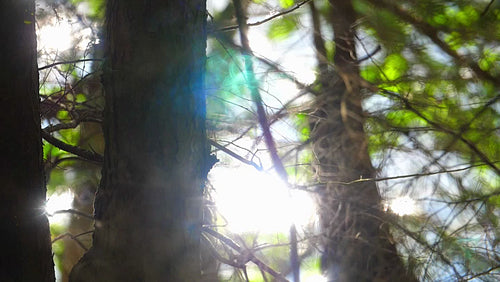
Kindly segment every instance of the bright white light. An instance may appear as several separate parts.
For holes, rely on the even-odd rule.
[[[60,51],[65,51],[71,48],[83,49],[87,48],[89,42],[91,37],[92,31],[89,27],[85,27],[74,19],[73,18],[73,23],[68,20],[61,20],[57,21],[54,19],[41,25],[37,32],[38,40],[37,42],[39,50],[44,50],[48,52]]]
[[[74,196],[71,191],[66,191],[62,193],[55,193],[51,195],[47,201],[45,206],[45,210],[48,215],[52,215],[55,212],[59,210],[66,210],[72,208],[72,203]],[[67,219],[68,215],[66,214],[57,214],[48,217],[51,224],[54,223],[62,223]]]
[[[389,209],[396,214],[400,216],[415,214],[417,210],[417,206],[416,203],[413,199],[408,196],[404,196],[402,197],[398,197],[389,201],[388,206]]]
[[[306,225],[315,214],[313,201],[305,192],[299,191],[294,191],[290,194],[289,189],[280,181],[278,177],[267,173],[257,171],[253,168],[247,167],[232,168],[216,167],[210,172],[217,177],[212,182],[216,190],[214,198],[217,204],[218,211],[227,221],[228,227],[231,231],[236,233],[251,232],[270,233],[279,232],[288,232],[292,222],[299,226]]]
[[[68,49],[71,47],[72,35],[72,28],[70,24],[66,21],[62,21],[58,23],[44,25],[36,32],[39,36],[39,49],[56,50],[63,51]]]

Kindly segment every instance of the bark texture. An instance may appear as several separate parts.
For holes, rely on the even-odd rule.
[[[325,66],[325,50],[321,39],[315,34],[315,44],[319,55],[321,71],[320,77],[321,87],[320,95],[316,97],[316,107],[311,120],[311,135],[316,162],[317,174],[321,184],[319,201],[320,219],[323,236],[323,267],[330,281],[417,281],[412,275],[408,274],[391,238],[388,225],[384,223],[384,214],[381,208],[381,198],[374,182],[363,182],[347,185],[341,183],[363,178],[372,178],[376,174],[369,157],[367,147],[367,139],[363,127],[365,119],[362,108],[362,97],[355,45],[355,26],[356,16],[350,1],[330,0],[331,12],[330,22],[333,28],[335,39],[335,51],[333,68]],[[313,18],[313,23],[319,33],[318,20]]]
[[[50,235],[48,221],[44,213],[44,205],[46,198],[46,191],[44,179],[38,91],[38,77],[35,26],[35,4],[33,0],[3,0],[0,5],[0,38],[2,38],[2,50],[0,54],[0,126],[1,130],[0,145],[0,214],[1,229],[0,233],[2,245],[0,256],[0,281],[54,281],[54,267],[52,259]]]
[[[95,230],[92,247],[74,268],[69,281],[200,281],[200,230],[202,222],[202,197],[204,180],[210,166],[206,165],[208,154],[205,136],[205,102],[203,86],[206,42],[206,9],[204,0],[176,1],[152,0],[145,1],[131,0],[109,0],[107,4],[106,21],[106,63],[104,69],[103,83],[105,88],[105,113],[104,130],[106,146],[102,180],[95,199]]]

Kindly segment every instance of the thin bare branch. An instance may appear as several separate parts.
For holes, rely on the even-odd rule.
[[[38,67],[38,71],[40,71],[46,69],[51,68],[58,65],[67,64],[73,64],[81,62],[98,61],[103,61],[103,59],[80,59],[78,60],[73,60],[67,61],[57,62],[47,65],[43,66],[39,68]]]
[[[76,215],[81,216],[87,218],[91,220],[94,220],[94,218],[92,215],[85,213],[84,212],[72,209],[68,209],[64,210],[58,210],[53,213],[48,215],[51,216],[58,214],[62,214],[67,213]]]
[[[481,17],[485,15],[489,10],[491,6],[494,2],[496,0],[490,0],[490,1],[487,5],[483,11],[480,15]]]
[[[383,89],[381,89],[382,92],[391,96],[396,97],[402,101],[407,109],[413,112],[417,115],[435,128],[441,131],[449,134],[460,140],[465,144],[485,163],[489,166],[500,176],[500,168],[495,165],[496,161],[491,161],[473,142],[464,137],[462,132],[458,132],[458,133],[453,130],[448,128],[443,125],[433,121],[428,118],[413,106],[408,99],[397,93]]]
[[[490,165],[487,163],[479,163],[481,164],[476,164],[461,168],[455,169],[435,171],[436,172],[419,173],[404,175],[376,178],[366,178],[358,179],[346,182],[336,181],[329,181],[329,183],[332,183],[344,185],[350,185],[362,182],[377,182],[391,180],[409,178],[419,177],[423,177],[432,175],[450,173],[454,173],[468,170],[475,167],[486,166]],[[500,161],[497,161],[493,163],[500,163]]]
[[[209,144],[222,151],[236,159],[248,165],[250,165],[256,168],[257,170],[262,171],[263,169],[261,166],[252,161],[248,160],[225,147],[212,140],[208,139]]]
[[[103,156],[95,152],[94,152],[87,150],[71,145],[68,144],[54,137],[47,132],[43,130],[42,131],[42,136],[47,142],[60,149],[73,154],[82,158],[86,160],[94,162],[101,163],[103,162]]]
[[[479,277],[490,273],[495,270],[500,269],[500,264],[496,264],[498,265],[493,266],[486,270],[482,272],[475,274],[463,279],[463,281],[469,281]],[[500,277],[500,274],[496,275]]]
[[[75,241],[80,247],[86,251],[88,251],[88,248],[77,238],[88,234],[90,234],[94,232],[94,230],[90,230],[92,231],[87,231],[76,235],[70,234],[72,233],[67,233],[61,234],[53,239],[51,242],[52,244],[66,237],[68,237]]]
[[[259,267],[274,277],[276,281],[283,282],[290,282],[281,275],[281,274],[276,271],[263,262],[250,252],[246,251],[231,239],[216,231],[206,227],[202,227],[202,231],[216,238],[238,252],[238,253],[247,255],[250,261],[254,263]]]
[[[294,11],[298,9],[302,6],[313,0],[306,0],[299,3],[298,3],[293,7],[289,9],[275,14],[263,20],[251,23],[247,23],[247,26],[257,26],[263,24],[272,20],[276,18],[281,17]],[[234,26],[230,26],[219,29],[217,32],[221,32],[235,30],[239,28],[241,26],[237,25],[232,25]]]

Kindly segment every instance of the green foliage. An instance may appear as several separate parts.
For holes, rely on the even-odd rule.
[[[393,157],[415,159],[406,170],[421,172],[436,170],[445,170],[479,163],[484,165],[466,170],[459,174],[447,173],[437,176],[430,176],[399,182],[405,189],[417,197],[429,199],[421,204],[426,207],[418,217],[408,217],[401,221],[406,231],[398,241],[413,241],[407,247],[414,269],[425,280],[435,280],[448,279],[439,268],[449,270],[449,279],[455,279],[454,267],[464,278],[471,273],[480,273],[494,266],[499,241],[498,220],[500,209],[498,202],[499,173],[492,166],[499,167],[500,155],[500,116],[498,105],[498,84],[500,50],[496,47],[500,42],[497,17],[500,11],[492,5],[486,13],[484,4],[468,1],[424,1],[385,2],[384,8],[376,6],[382,1],[355,1],[357,10],[362,16],[363,33],[369,36],[365,40],[381,44],[383,52],[362,66],[360,74],[364,79],[398,95],[379,94],[390,101],[378,106],[373,102],[367,103],[371,111],[366,127],[369,139],[369,155],[382,164],[390,163]],[[492,79],[478,73],[475,66],[491,75]],[[405,166],[397,165],[399,174],[409,174],[400,171]],[[418,253],[428,258],[424,260],[418,259]],[[410,233],[413,239],[404,239]],[[439,201],[447,203],[438,205]]]
[[[287,9],[285,8],[289,8],[294,5],[294,0],[279,0],[280,5],[281,7]]]
[[[81,3],[85,3],[89,6],[90,10],[90,12],[89,16],[90,16],[95,20],[104,20],[106,0],[71,0],[71,2],[75,5]]]
[[[268,37],[272,40],[279,41],[284,40],[290,37],[291,33],[297,29],[297,20],[295,16],[291,15],[287,15],[287,16],[282,17],[272,22],[268,31]]]
[[[310,136],[309,119],[307,115],[302,113],[300,113],[296,115],[297,120],[296,121],[296,129],[297,127],[300,133],[300,138],[301,142],[307,142],[305,141],[309,140]]]
[[[385,58],[385,61],[382,67],[382,70],[386,78],[390,81],[396,80],[397,79],[404,75],[405,73],[408,69],[408,65],[406,60],[402,55],[395,53],[390,55]]]

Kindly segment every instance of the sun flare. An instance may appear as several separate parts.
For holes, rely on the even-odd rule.
[[[71,47],[72,35],[72,30],[71,26],[68,22],[62,21],[60,23],[43,25],[37,32],[39,35],[39,39],[38,44],[40,45],[39,48],[43,49],[64,51]]]
[[[68,217],[68,214],[54,214],[56,211],[70,209],[72,208],[72,203],[74,195],[70,190],[60,193],[54,193],[50,196],[48,198],[45,205],[45,210],[48,215],[49,221],[52,223],[58,223],[60,224],[65,222]]]
[[[293,223],[299,226],[307,225],[315,214],[315,207],[311,198],[304,191],[289,191],[285,184],[281,182],[277,176],[267,173],[259,172],[252,168],[241,167],[237,168],[233,168],[215,167],[211,173],[216,176],[212,181],[216,191],[214,196],[219,213],[224,217],[230,230],[237,233],[250,232],[272,233],[275,232],[288,232],[291,224]]]
[[[386,206],[386,208],[391,210],[394,213],[400,216],[409,215],[415,214],[417,211],[417,206],[415,200],[414,200],[408,196],[404,196],[402,197],[398,197],[391,200],[390,200]]]

